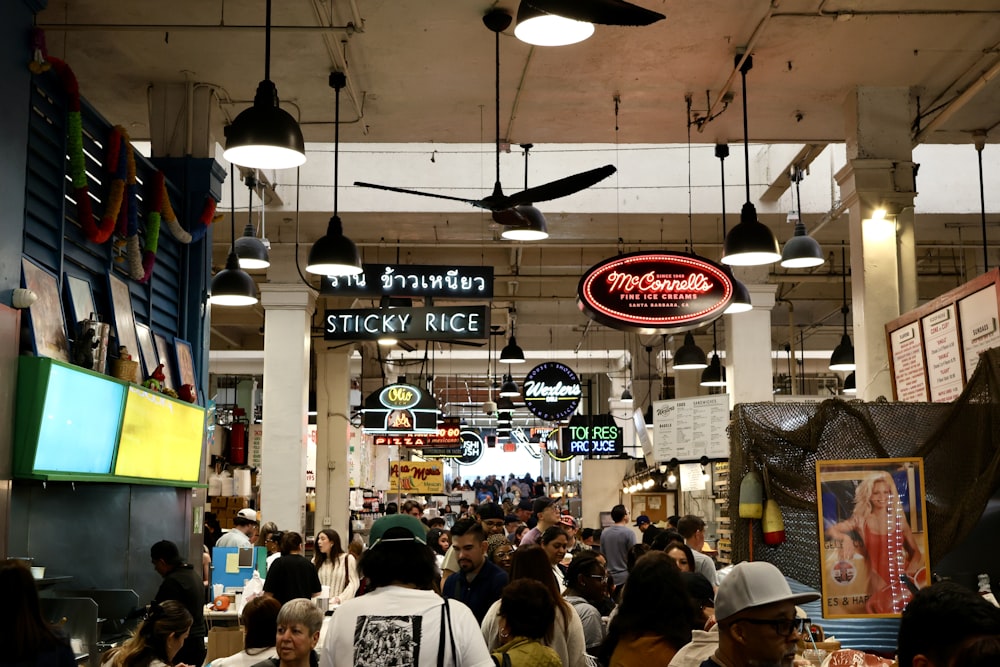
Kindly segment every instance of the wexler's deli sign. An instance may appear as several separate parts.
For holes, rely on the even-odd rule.
[[[639,252],[619,256],[602,262],[590,268],[581,279],[578,288],[578,306],[593,320],[616,329],[641,333],[667,333],[692,329],[720,317],[733,297],[733,279],[727,268],[694,254],[667,252]]]
[[[541,419],[548,421],[558,421],[574,413],[581,400],[582,392],[579,378],[573,370],[561,363],[549,361],[538,365],[528,372],[523,383],[523,397],[529,411]]]
[[[350,276],[323,276],[321,283],[321,294],[334,296],[407,297],[424,297],[456,299],[490,299],[493,295],[493,266],[453,266],[364,264],[362,273]]]
[[[479,306],[386,308],[331,310],[325,311],[324,340],[375,340],[385,337],[400,339],[435,340],[479,339],[487,338],[489,334],[489,312],[486,305]]]
[[[383,387],[369,395],[365,400],[363,410],[363,429],[365,433],[399,435],[410,435],[419,434],[436,435],[438,431],[436,400],[428,393],[415,386],[406,384],[394,384]]]

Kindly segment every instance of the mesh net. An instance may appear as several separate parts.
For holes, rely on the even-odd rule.
[[[770,561],[786,574],[818,590],[821,586],[819,533],[817,511],[816,466],[817,460],[923,457],[931,566],[938,561],[966,536],[980,518],[1000,478],[1000,349],[985,352],[964,391],[954,403],[892,403],[881,400],[869,403],[831,399],[819,404],[773,403],[740,404],[736,408],[731,429],[729,507],[738,508],[740,483],[751,467],[759,471],[766,465],[770,482],[771,496],[781,505],[787,541],[775,547],[764,545],[760,521],[748,522],[732,511],[732,562],[752,559]]]

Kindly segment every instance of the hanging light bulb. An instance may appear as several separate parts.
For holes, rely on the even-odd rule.
[[[230,163],[230,186],[231,209],[230,213],[231,231],[233,242],[227,259],[225,268],[217,273],[211,281],[209,303],[221,306],[243,306],[252,305],[258,302],[256,285],[252,277],[240,268],[235,246],[235,171],[233,163]]]
[[[588,22],[575,20],[554,14],[547,13],[530,6],[528,2],[521,0],[517,14],[517,24],[514,32],[516,37],[523,42],[538,46],[560,46],[574,44],[585,40],[593,34],[595,29],[593,24]]]
[[[517,384],[509,373],[504,376],[504,383],[500,389],[499,396],[512,398],[520,395],[520,391]]]
[[[750,198],[749,148],[748,135],[746,88],[746,74],[752,67],[752,57],[748,54],[744,59],[737,55],[737,65],[743,60],[740,66],[743,89],[743,116],[746,199],[741,212],[740,222],[725,236],[722,262],[729,265],[752,266],[772,263],[779,260],[781,256],[777,240],[769,228],[758,220],[756,210]]]
[[[829,367],[831,371],[854,371],[856,368],[853,345],[847,331],[847,315],[849,311],[847,303],[847,293],[846,289],[847,273],[846,256],[843,241],[842,244],[842,265],[843,275],[842,279],[843,293],[843,304],[841,310],[843,321],[843,334],[840,342],[831,355]]]
[[[667,477],[667,480],[668,484],[672,485],[676,483],[677,481],[677,477],[673,469],[671,469]]]
[[[713,321],[713,353],[711,361],[708,367],[704,369],[701,378],[700,385],[708,387],[726,387],[726,377],[725,368],[721,363],[718,353],[716,333],[716,323]]]
[[[792,170],[790,177],[795,187],[794,192],[796,196],[796,219],[793,237],[787,241],[782,251],[781,266],[787,268],[809,268],[821,265],[826,261],[819,243],[815,239],[808,235],[802,219],[801,200],[799,185],[803,177],[803,171],[796,165]]]
[[[249,194],[248,205],[248,219],[242,236],[236,240],[235,247],[241,269],[248,270],[264,269],[270,266],[268,246],[264,239],[256,237],[255,230],[252,222],[253,200],[253,191],[257,184],[256,178],[252,170],[245,179]],[[261,200],[262,208],[262,220],[264,200],[262,196]]]
[[[844,380],[843,391],[844,394],[852,394],[852,395],[857,393],[856,382],[856,377],[855,372],[851,372]]]
[[[673,363],[675,370],[700,370],[705,368],[709,365],[704,351],[696,345],[693,336],[691,332],[686,332],[683,344],[677,351],[674,356]]]

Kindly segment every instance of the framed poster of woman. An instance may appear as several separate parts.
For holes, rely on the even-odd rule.
[[[823,617],[887,617],[900,615],[915,591],[929,584],[928,546],[924,489],[923,459],[917,458],[817,461],[817,490],[822,556]]]
[[[51,358],[66,362],[70,361],[69,348],[57,276],[26,257],[22,257],[23,286],[37,294],[37,299],[28,309],[29,326],[33,339],[33,350],[35,355]]]
[[[128,284],[112,272],[108,277],[112,306],[113,324],[118,347],[124,346],[134,361],[138,361],[140,352],[131,302],[131,296]],[[132,381],[138,383],[142,382],[141,373],[141,367],[137,365],[135,377]]]

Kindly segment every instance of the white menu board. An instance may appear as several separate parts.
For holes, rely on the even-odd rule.
[[[726,430],[730,419],[728,394],[715,395],[653,402],[654,424],[653,448],[655,460],[662,463],[676,457],[680,461],[700,459],[703,455],[713,459],[729,457],[729,445]]]
[[[928,400],[923,351],[921,343],[920,332],[917,322],[912,322],[890,333],[890,340],[893,371],[898,401],[923,402]]]
[[[949,305],[923,318],[921,322],[924,337],[925,355],[930,396],[930,400],[936,402],[948,402],[954,400],[961,394],[964,384],[957,315],[957,310],[954,304]]]
[[[967,379],[971,377],[979,361],[979,354],[983,351],[1000,345],[1000,331],[998,325],[997,290],[992,286],[976,292],[958,302],[959,314],[961,322],[961,338]]]

